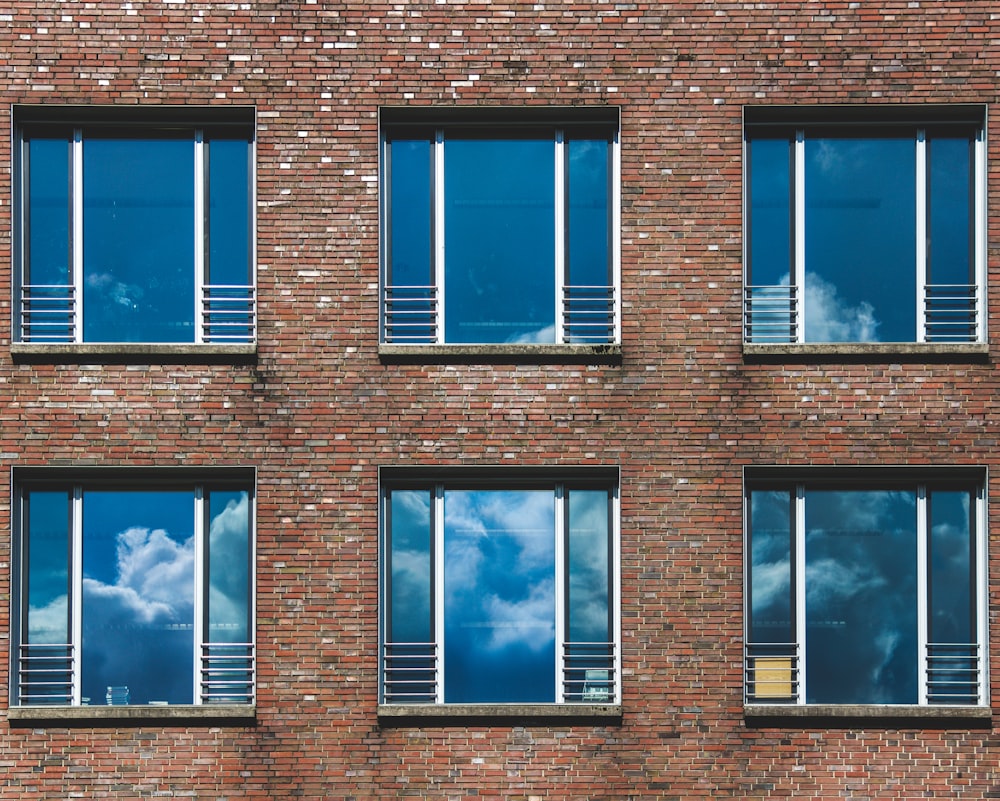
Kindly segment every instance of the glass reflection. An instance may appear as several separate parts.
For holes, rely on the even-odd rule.
[[[555,342],[554,208],[554,146],[552,140],[514,140],[450,139],[445,142],[445,340],[454,343]]]
[[[228,139],[212,138],[207,145],[208,188],[207,219],[208,237],[207,284],[246,286],[252,284],[250,247],[251,243],[250,223],[251,209],[249,193],[251,182],[249,156],[249,142],[245,139]]]
[[[207,641],[215,643],[247,643],[251,641],[250,622],[250,551],[249,532],[250,506],[248,492],[214,491],[207,494],[209,519],[208,533],[209,545],[206,556],[208,563],[208,618]]]
[[[390,495],[391,532],[389,545],[390,579],[388,641],[394,643],[429,643],[433,641],[432,597],[431,494],[429,490],[395,490]]]
[[[915,491],[857,491],[807,490],[805,504],[806,548],[807,703],[912,704],[918,701],[917,650],[916,499]]]
[[[432,174],[431,143],[429,139],[408,140],[399,139],[391,141],[390,160],[390,274],[389,283],[396,286],[428,286],[433,283],[432,256]]]
[[[194,340],[194,148],[192,139],[90,139],[84,142],[83,164],[84,270],[84,340],[91,342],[189,342]]]
[[[445,569],[445,701],[449,703],[476,702],[552,702],[555,698],[555,589],[554,494],[549,490],[478,491],[450,490],[445,493],[444,547]]]
[[[65,492],[34,491],[27,494],[25,511],[27,528],[26,552],[23,556],[27,564],[26,578],[27,612],[27,644],[66,644],[70,642],[69,623],[69,566],[70,532],[69,494]]]
[[[891,139],[812,138],[805,141],[805,245],[806,251],[805,312],[806,340],[813,342],[912,342],[916,339],[915,139]]]
[[[128,687],[130,704],[164,701],[173,704],[189,704],[193,702],[194,624],[194,492],[87,491],[83,499],[82,695],[94,704],[104,703],[108,687]]]
[[[605,140],[570,139],[566,142],[567,162],[567,252],[568,284],[576,286],[607,286],[611,285],[609,252],[610,232],[609,207],[609,142]]]
[[[25,278],[25,283],[37,285],[67,285],[71,283],[71,265],[70,147],[67,139],[30,138],[28,142],[28,160],[27,175],[28,191],[26,228],[28,232]]]
[[[749,270],[748,281],[750,285],[765,286],[789,285],[792,268],[791,190],[791,142],[787,139],[774,139],[754,138],[748,142],[748,201],[750,220],[748,232]]]
[[[792,571],[792,492],[776,490],[758,490],[751,493],[750,523],[750,543],[751,553],[749,642],[756,644],[787,644],[795,641]]]

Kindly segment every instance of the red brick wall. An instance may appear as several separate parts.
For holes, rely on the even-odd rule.
[[[995,465],[998,381],[992,363],[746,363],[741,351],[741,108],[744,104],[994,102],[1000,57],[1000,22],[987,2],[568,3],[191,3],[17,0],[0,11],[0,131],[10,131],[10,103],[251,104],[257,107],[259,347],[255,365],[33,364],[11,359],[9,326],[0,327],[0,531],[9,532],[9,466],[59,464],[170,465],[248,464],[257,466],[259,702],[256,726],[14,728],[0,715],[0,798],[89,797],[567,799],[1000,797],[999,753],[991,728],[834,724],[752,728],[742,713],[742,467],[754,464],[968,464]],[[618,464],[621,468],[624,712],[621,725],[489,725],[380,728],[377,719],[377,465],[464,464]],[[623,359],[618,365],[397,365],[378,360],[377,109],[406,104],[614,104],[622,108],[622,225]],[[0,136],[0,317],[10,318],[10,137]],[[10,537],[0,543],[0,709],[7,707]],[[996,195],[990,193],[990,305],[998,307]],[[1000,662],[997,634],[992,635],[994,674]]]

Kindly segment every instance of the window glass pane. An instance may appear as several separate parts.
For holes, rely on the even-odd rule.
[[[450,343],[513,343],[554,342],[555,305],[554,244],[554,141],[547,140],[448,140],[445,145],[445,245],[445,337]]]
[[[576,286],[607,286],[611,284],[609,250],[609,142],[605,140],[568,139],[565,145],[567,156],[567,250],[568,284]]]
[[[212,138],[206,147],[208,172],[208,243],[207,276],[208,283],[218,285],[251,285],[250,228],[250,205],[249,142],[245,139],[228,139]]]
[[[917,663],[916,493],[912,491],[854,491],[810,490],[806,492],[806,632],[807,703],[910,704],[917,702]]]
[[[792,268],[791,189],[791,142],[787,139],[755,139],[748,141],[748,204],[750,220],[748,249],[749,253],[748,279],[749,285],[766,286],[790,285]]]
[[[209,519],[208,530],[208,620],[207,641],[212,642],[247,643],[251,641],[250,626],[250,578],[249,567],[250,545],[249,519],[250,505],[248,492],[214,491],[207,494]]]
[[[789,644],[795,641],[795,633],[792,573],[792,492],[778,490],[754,490],[750,498],[750,599],[749,642],[756,644]]]
[[[412,140],[393,139],[391,143],[390,158],[390,250],[389,283],[396,286],[428,286],[433,283],[432,264],[432,176],[431,143],[428,139]]]
[[[34,491],[26,494],[26,511],[27,533],[23,558],[27,561],[26,579],[27,613],[26,637],[29,644],[66,644],[70,642],[69,625],[69,560],[70,534],[69,494],[65,492]]]
[[[444,529],[445,587],[445,701],[450,703],[473,702],[553,702],[555,698],[555,610],[554,495],[551,490],[485,491],[454,490],[446,492]]]
[[[936,643],[970,644],[976,641],[975,563],[974,559],[973,528],[971,524],[971,506],[974,500],[968,491],[935,491],[930,494],[930,512],[929,543],[930,549],[928,590],[929,640]]]
[[[952,139],[937,137],[929,140],[927,144],[929,160],[928,177],[929,186],[928,199],[928,275],[931,282],[937,284],[970,284],[974,282],[974,274],[971,247],[972,211],[972,145],[968,138]]]
[[[912,342],[916,339],[915,139],[874,139],[820,138],[805,140],[805,232],[806,268],[805,291],[805,340],[820,342]]]
[[[193,702],[194,632],[194,492],[86,491],[83,501],[82,695],[93,704],[105,704],[109,687],[113,687],[120,703],[128,687],[128,703],[144,705],[157,700],[175,704]]]
[[[575,643],[608,643],[612,640],[609,601],[609,523],[608,492],[599,490],[568,490],[567,494],[568,526],[567,551],[568,570],[567,583],[567,618],[568,640]]]
[[[67,139],[30,138],[27,143],[28,149],[27,183],[28,197],[26,206],[27,244],[25,283],[37,285],[66,285],[71,283],[70,235],[71,231],[70,164],[70,145]],[[41,292],[46,295],[51,294],[50,290]]]
[[[429,490],[395,490],[390,495],[390,509],[391,527],[389,547],[390,573],[389,617],[387,639],[394,643],[429,643],[433,641],[432,598],[432,561],[431,494]]]
[[[84,237],[84,340],[92,342],[191,342],[194,338],[194,156],[192,139],[94,139],[84,141],[83,171]]]

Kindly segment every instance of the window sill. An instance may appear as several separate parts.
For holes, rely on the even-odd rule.
[[[875,362],[901,361],[912,362],[974,362],[987,361],[989,354],[989,345],[985,343],[812,343],[790,344],[754,344],[745,342],[742,347],[745,360],[759,362],[830,362],[834,361]]]
[[[205,705],[137,706],[50,706],[10,707],[7,711],[7,719],[12,727],[36,727],[45,723],[57,725],[118,725],[130,722],[140,723],[153,722],[185,723],[213,725],[221,725],[228,722],[237,725],[250,725],[256,720],[256,709],[255,705],[231,704],[209,704]]]
[[[383,361],[390,363],[576,363],[611,364],[621,363],[622,349],[621,344],[592,344],[584,345],[556,344],[491,344],[415,345],[381,344],[378,353]]]
[[[14,361],[28,363],[131,363],[141,362],[158,363],[184,362],[189,363],[239,363],[252,361],[256,357],[257,347],[255,343],[237,344],[214,344],[172,343],[166,344],[122,343],[41,344],[35,343],[11,343],[11,354]]]
[[[613,704],[483,704],[383,704],[378,706],[377,713],[381,725],[430,724],[457,721],[467,724],[472,720],[491,722],[545,723],[550,722],[602,722],[611,724],[620,723],[622,716],[622,706]]]
[[[895,722],[901,724],[941,726],[946,725],[967,725],[990,726],[992,719],[992,709],[988,707],[966,706],[864,705],[817,705],[745,704],[744,715],[747,722],[758,725],[772,723],[778,725],[792,725],[793,721],[800,721],[804,724],[814,725],[821,722],[866,720],[875,724]]]

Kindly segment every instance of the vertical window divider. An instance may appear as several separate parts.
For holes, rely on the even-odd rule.
[[[925,130],[921,129],[916,132],[915,147],[915,175],[916,185],[915,198],[916,206],[915,213],[916,299],[916,318],[917,324],[916,341],[923,344],[927,341],[926,325],[927,247],[927,230],[928,212],[927,205],[928,189],[927,170],[928,160],[926,136]]]
[[[609,234],[610,242],[612,276],[614,341],[621,342],[622,313],[621,282],[621,238],[619,234],[621,230],[621,168],[620,125],[616,125],[611,140],[611,164],[610,177],[612,184],[610,192],[612,214]]]
[[[194,218],[194,282],[195,286],[194,299],[194,319],[195,323],[194,342],[199,343],[205,342],[204,320],[206,273],[206,253],[207,219],[208,207],[206,202],[207,172],[208,165],[205,153],[204,131],[199,129],[194,132],[194,196],[193,200]]]
[[[446,312],[445,295],[445,151],[444,129],[436,129],[434,136],[434,142],[432,150],[433,166],[433,237],[434,283],[437,294],[435,306],[435,343],[440,344],[445,342],[445,317]]]
[[[806,597],[805,511],[805,486],[799,483],[795,489],[792,526],[793,530],[792,544],[793,554],[795,633],[796,652],[795,657],[797,684],[796,703],[801,705],[806,703],[806,656],[807,652]]]
[[[433,552],[432,560],[433,614],[434,625],[433,638],[435,653],[435,703],[442,705],[445,701],[444,691],[445,685],[444,632],[445,628],[444,519],[445,490],[443,483],[434,486],[431,515]]]
[[[928,557],[929,541],[928,522],[930,513],[926,485],[918,485],[916,493],[916,547],[917,623],[916,628],[917,646],[918,703],[922,706],[928,703],[928,687],[927,683],[928,653],[928,576],[929,562]]]
[[[566,556],[568,535],[567,493],[563,484],[556,484],[554,490],[554,559],[555,573],[554,580],[555,612],[555,703],[565,703],[565,644],[568,636],[567,625],[569,597],[568,598],[569,584],[566,574],[568,567]]]
[[[83,341],[84,306],[83,299],[83,233],[84,229],[83,210],[83,134],[81,128],[75,128],[73,132],[71,166],[71,182],[72,224],[71,240],[73,311],[73,341],[78,343]]]
[[[974,557],[976,561],[975,573],[976,585],[976,619],[978,640],[975,663],[978,669],[978,703],[989,703],[989,671],[987,667],[987,656],[989,645],[989,631],[988,578],[988,560],[986,492],[984,483],[977,488],[975,509],[972,518],[975,528],[975,544]]]
[[[975,303],[977,341],[986,342],[987,295],[986,288],[987,239],[986,162],[985,125],[977,131],[974,141],[974,174],[973,178],[974,188],[973,211],[975,218],[972,228],[974,232],[973,252],[976,287]]]
[[[794,276],[792,282],[794,289],[795,329],[795,342],[804,344],[806,325],[805,283],[805,266],[806,262],[805,239],[805,130],[796,130],[793,153],[794,195],[794,223],[793,240]]]
[[[205,535],[206,510],[203,486],[197,485],[194,491],[194,608],[196,612],[193,621],[194,656],[193,675],[193,704],[202,705],[202,672],[204,645],[206,637],[208,610],[206,602],[207,593],[206,586],[208,579],[207,574],[208,566],[206,558]]]
[[[81,485],[74,485],[72,491],[71,522],[71,543],[70,566],[71,575],[70,624],[72,663],[72,706],[80,706],[82,702],[82,594],[83,572],[82,566],[83,528],[83,491]]]
[[[564,309],[564,285],[568,283],[566,255],[566,242],[568,234],[565,226],[566,220],[567,171],[565,163],[566,153],[564,130],[556,129],[554,136],[554,219],[555,231],[554,240],[555,298],[555,343],[560,344],[565,342]]]
[[[610,548],[609,566],[613,575],[609,577],[609,589],[611,593],[609,600],[611,611],[611,636],[613,644],[613,685],[614,691],[611,699],[614,704],[621,704],[623,699],[622,649],[621,644],[621,524],[620,481],[615,481],[610,494],[612,507],[610,515],[612,526],[609,532]]]

